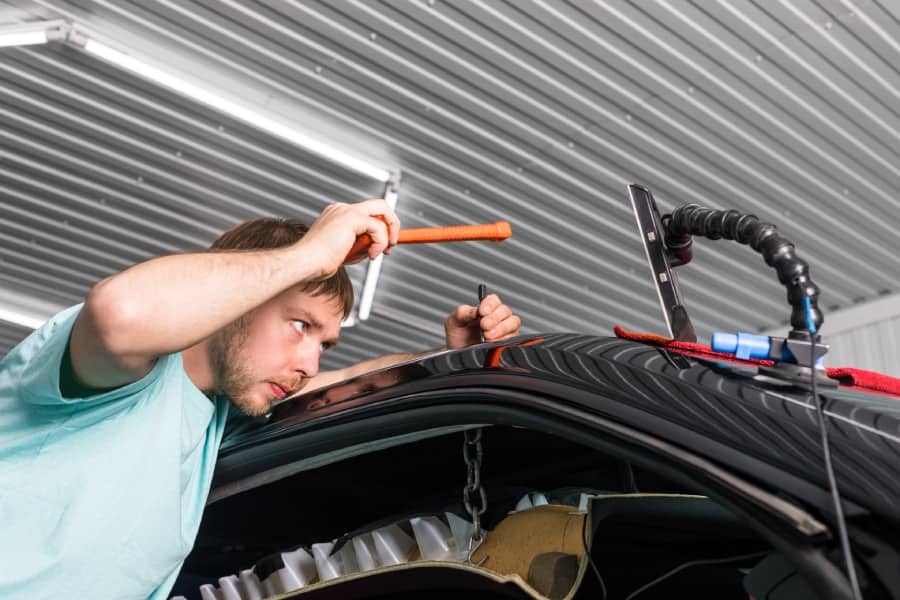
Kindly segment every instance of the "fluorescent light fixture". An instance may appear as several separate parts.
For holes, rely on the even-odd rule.
[[[175,75],[147,64],[125,53],[92,39],[80,31],[68,38],[87,53],[183,95],[270,134],[303,148],[308,151],[370,178],[383,182],[389,182],[392,173],[384,169],[370,165],[348,154],[327,145],[302,132],[222,97],[219,93],[207,90]]]
[[[66,307],[17,291],[13,285],[3,285],[10,282],[0,280],[0,320],[26,328],[35,329],[39,327],[51,317]]]
[[[17,24],[0,27],[0,47],[12,47],[44,44],[53,41],[60,41],[65,38],[68,27],[64,21],[58,20]]]
[[[44,319],[25,314],[2,307],[0,307],[0,321],[3,321],[31,329],[37,329],[47,320]]]
[[[46,31],[42,30],[38,31],[13,33],[6,33],[0,34],[0,47],[22,46],[44,44],[48,42]]]
[[[379,277],[383,259],[383,255],[379,255],[376,259],[370,261],[364,281],[359,307],[357,315],[360,321],[367,320],[370,316],[374,300],[377,283]],[[398,181],[392,181],[386,187],[384,195],[384,199],[392,210],[396,209],[398,197]]]

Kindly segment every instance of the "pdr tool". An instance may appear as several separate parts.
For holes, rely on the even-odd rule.
[[[487,289],[485,284],[479,284],[477,288],[478,303],[476,306],[476,317],[480,322],[480,317],[478,317],[478,311],[481,303],[487,295]],[[485,341],[483,329],[482,331],[479,326],[480,333],[480,337],[481,343]]]
[[[794,245],[779,234],[774,225],[760,222],[756,216],[732,210],[723,211],[703,208],[695,204],[686,204],[661,217],[651,193],[643,186],[631,184],[628,188],[633,208],[664,315],[671,337],[679,341],[696,342],[697,338],[686,309],[682,303],[673,269],[691,262],[692,256],[692,236],[700,235],[713,240],[724,238],[748,245],[762,254],[765,262],[776,270],[779,280],[787,289],[787,298],[792,310],[790,322],[792,329],[784,339],[743,333],[717,333],[712,336],[712,350],[733,354],[740,359],[766,359],[775,361],[775,366],[765,370],[766,374],[794,381],[808,381],[817,369],[810,369],[809,365],[819,365],[829,347],[820,343],[818,332],[824,318],[817,304],[819,289],[810,278],[807,263],[796,255]],[[819,383],[834,386],[834,381],[820,374]]]
[[[401,229],[398,233],[398,244],[449,242],[483,240],[499,242],[511,237],[512,233],[510,224],[505,221],[499,221],[495,223],[407,229]],[[348,254],[346,261],[351,262],[363,257],[372,240],[366,233],[359,236]]]
[[[837,386],[837,382],[825,376],[825,369],[817,368],[828,347],[820,344],[819,330],[823,321],[823,316],[817,305],[819,289],[810,279],[807,263],[795,254],[794,245],[781,236],[773,225],[760,222],[755,216],[734,210],[720,211],[703,208],[695,204],[683,205],[661,218],[650,191],[642,186],[631,184],[628,188],[641,236],[671,336],[679,341],[696,342],[696,337],[685,309],[680,300],[672,269],[688,263],[691,259],[692,236],[701,235],[713,240],[723,238],[747,244],[762,254],[767,264],[776,270],[779,280],[787,289],[787,298],[792,308],[790,323],[792,328],[786,338],[773,338],[740,333],[713,335],[712,349],[735,354],[737,358],[762,358],[774,360],[774,367],[759,367],[760,375],[779,378],[810,389],[821,436],[825,471],[828,478],[843,556],[854,599],[862,599],[852,555],[840,494],[831,459],[827,427],[825,401],[818,393],[817,385]]]

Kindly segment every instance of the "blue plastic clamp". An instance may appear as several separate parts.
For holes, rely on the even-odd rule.
[[[744,333],[739,333],[735,334],[731,333],[715,332],[712,336],[711,348],[718,352],[734,354],[736,358],[744,360],[751,358],[760,359],[770,359],[769,355],[771,348],[771,339],[767,336],[756,335]]]

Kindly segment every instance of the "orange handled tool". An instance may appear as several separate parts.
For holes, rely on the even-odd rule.
[[[504,221],[488,224],[465,225],[408,229],[401,229],[398,234],[398,244],[445,242],[484,240],[498,242],[509,238],[512,234],[510,223]],[[346,259],[349,262],[363,257],[372,240],[366,233],[357,238]]]

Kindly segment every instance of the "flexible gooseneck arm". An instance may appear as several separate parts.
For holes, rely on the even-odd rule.
[[[787,298],[792,308],[790,323],[794,332],[806,332],[810,330],[807,316],[812,322],[814,331],[818,331],[825,319],[817,304],[819,289],[810,278],[808,264],[796,255],[794,245],[778,233],[774,225],[760,222],[756,216],[732,210],[723,211],[704,208],[694,204],[687,204],[662,217],[667,247],[682,265],[691,260],[691,235],[699,235],[712,239],[724,238],[747,244],[762,254],[767,264],[776,270],[779,280],[787,289]],[[805,305],[805,298],[809,299],[809,311]]]

